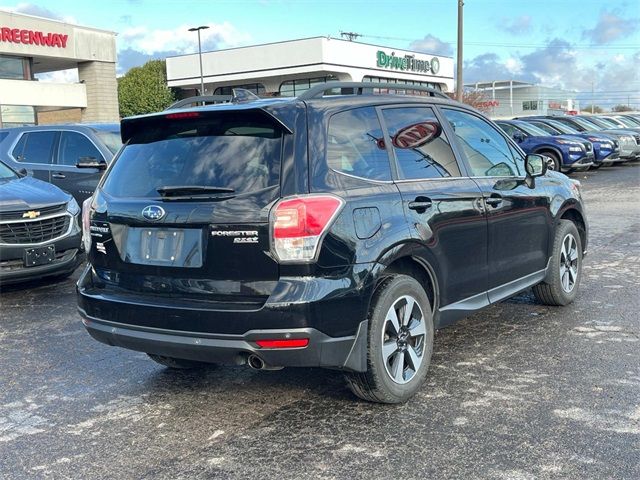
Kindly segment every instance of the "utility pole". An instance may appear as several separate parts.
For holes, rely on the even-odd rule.
[[[188,31],[193,32],[197,32],[198,40],[198,53],[199,57],[200,75],[200,82],[201,86],[200,95],[204,95],[205,94],[204,90],[203,71],[202,59],[201,42],[201,35],[199,31],[210,28],[207,26],[198,26],[200,27],[189,28]]]
[[[463,98],[463,8],[464,4],[463,0],[458,0],[458,25],[457,48],[457,73],[456,96],[457,100],[461,102]]]
[[[595,100],[594,95],[594,82],[592,79],[592,96],[591,109],[591,113],[594,114],[594,104]]]
[[[340,31],[340,35],[344,38],[346,38],[349,40],[347,41],[352,41],[363,35],[358,33],[352,32],[346,32]]]

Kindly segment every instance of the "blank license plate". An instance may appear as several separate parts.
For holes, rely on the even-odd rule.
[[[31,248],[25,249],[24,259],[24,263],[25,267],[31,267],[43,265],[51,263],[55,260],[55,246],[51,245],[50,246],[35,248]]]

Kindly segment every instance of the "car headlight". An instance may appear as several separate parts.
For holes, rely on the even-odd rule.
[[[74,198],[70,198],[72,199],[67,203],[67,212],[74,216],[78,215],[80,212],[80,208],[77,202]]]
[[[579,153],[583,151],[583,148],[580,146],[570,146],[569,149],[570,152],[575,152]]]
[[[629,143],[634,141],[632,136],[626,135],[622,135],[620,138],[621,141],[625,143]]]
[[[570,179],[571,183],[571,188],[574,193],[578,198],[581,198],[581,184],[578,180]]]

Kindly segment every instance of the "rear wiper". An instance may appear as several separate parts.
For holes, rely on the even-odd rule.
[[[183,196],[204,195],[208,195],[218,193],[235,193],[234,189],[225,187],[209,186],[199,186],[194,185],[190,186],[165,186],[157,188],[157,191],[164,197]]]

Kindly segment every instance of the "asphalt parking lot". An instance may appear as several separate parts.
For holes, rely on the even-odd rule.
[[[536,305],[530,292],[494,306],[438,334],[427,384],[413,400],[402,406],[373,405],[354,399],[337,372],[309,369],[256,372],[244,367],[212,369],[195,373],[169,372],[138,353],[100,345],[86,334],[77,314],[73,278],[53,284],[37,283],[4,289],[0,301],[0,478],[485,478],[489,479],[602,478],[640,479],[640,163],[573,175],[582,181],[591,229],[589,254],[585,260],[583,283],[576,303],[562,309]]]

